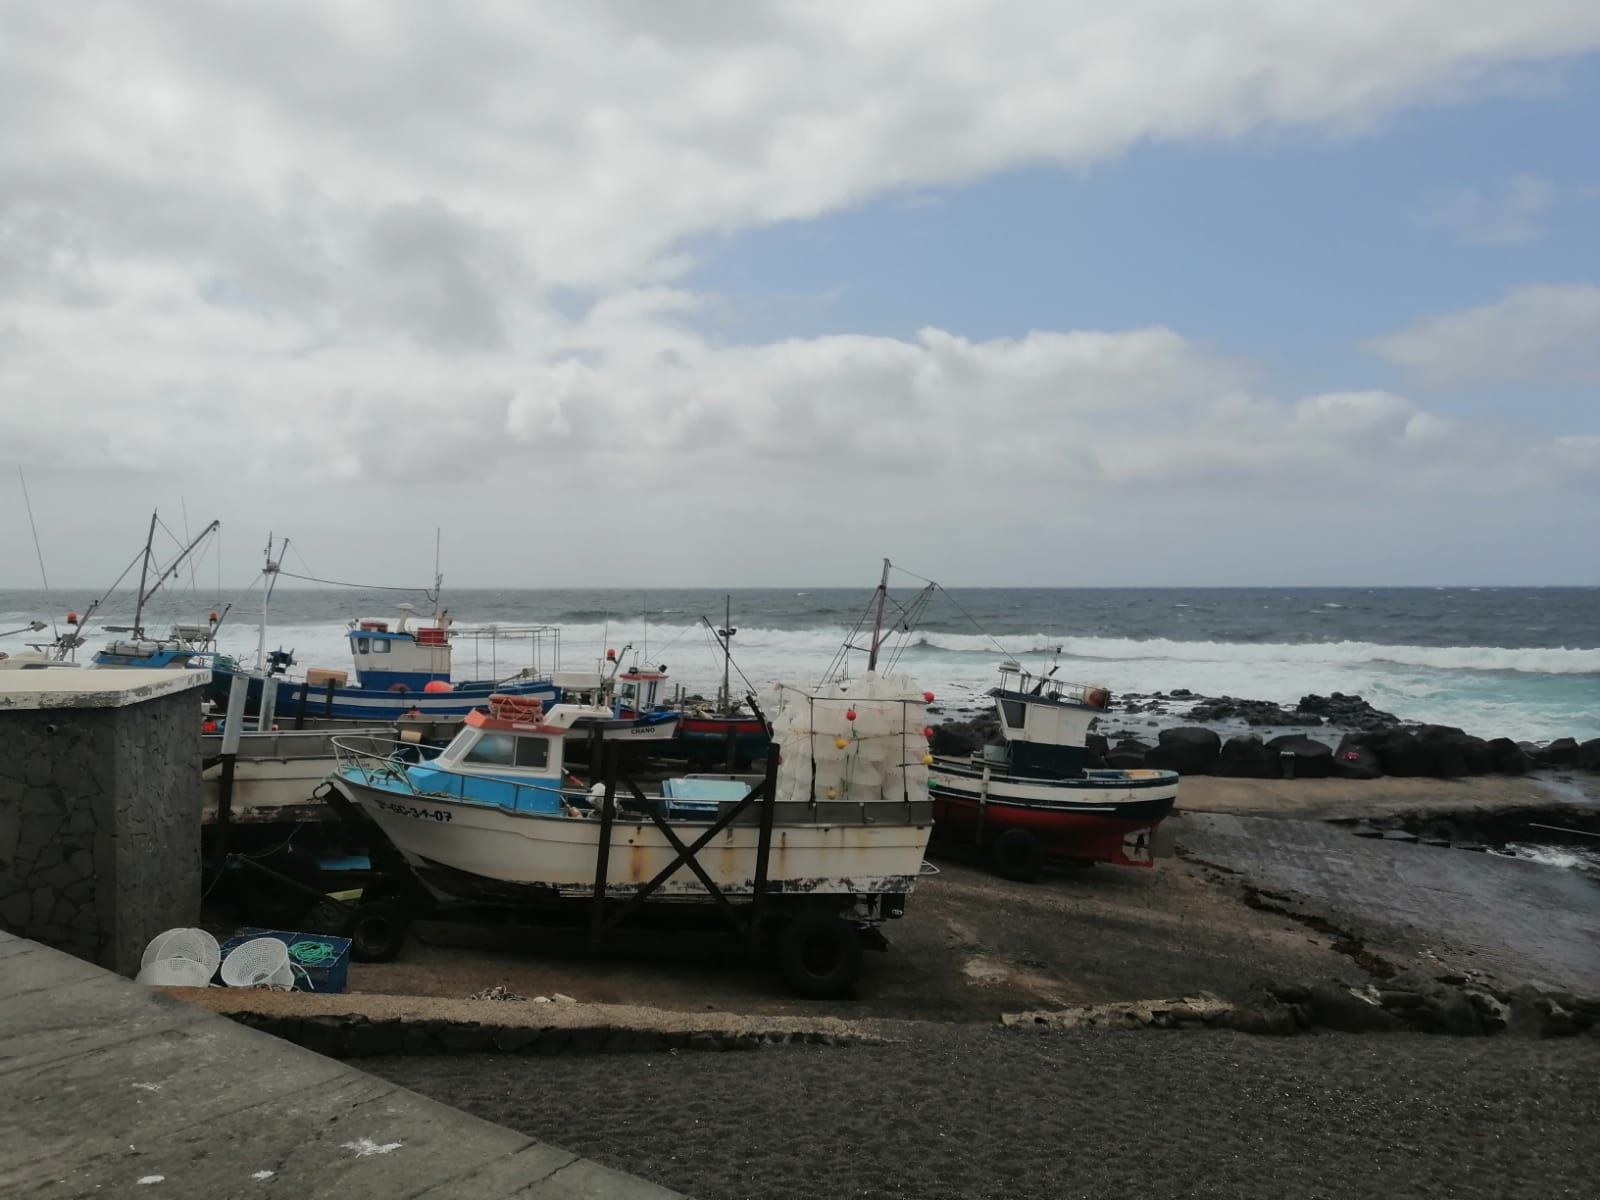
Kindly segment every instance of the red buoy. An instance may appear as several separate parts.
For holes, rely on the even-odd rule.
[[[452,691],[453,687],[448,681],[440,680],[430,680],[424,686],[423,691],[426,693],[448,693]]]
[[[926,703],[932,703],[935,699],[935,694],[931,691],[925,691],[923,694],[923,698]]]
[[[932,739],[934,732],[933,728],[931,726],[923,728],[922,733],[925,739]]]
[[[855,709],[852,707],[846,710],[845,716],[847,720],[852,722],[857,719],[857,714]]]
[[[74,611],[69,611],[66,618],[66,622],[70,625],[75,625],[79,624],[79,615]]]

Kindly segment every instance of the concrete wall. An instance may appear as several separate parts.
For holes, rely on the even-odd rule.
[[[0,697],[0,927],[127,974],[135,973],[147,940],[164,929],[197,921],[200,895],[200,819],[199,692],[186,688],[133,696],[125,703],[90,705],[112,693],[102,691],[76,707],[63,695],[44,707],[6,706]],[[95,671],[96,676],[125,674]]]

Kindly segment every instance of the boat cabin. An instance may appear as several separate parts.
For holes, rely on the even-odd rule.
[[[615,678],[615,692],[617,711],[624,712],[649,713],[664,705],[664,693],[667,680],[666,665],[662,664],[658,669],[654,670],[632,667]]]
[[[443,615],[431,624],[410,628],[409,606],[402,606],[401,616],[395,621],[366,618],[350,622],[348,634],[357,677],[360,687],[396,691],[421,691],[432,681],[449,682],[451,675],[451,656],[449,618]]]
[[[562,814],[571,806],[562,793],[564,781],[563,740],[570,724],[560,706],[547,715],[536,697],[498,694],[490,698],[489,710],[475,709],[468,714],[461,729],[440,755],[407,768],[411,783],[419,792],[453,796],[518,812]]]
[[[1013,659],[1000,664],[1000,686],[992,690],[1011,767],[1017,774],[1047,776],[1078,776],[1086,764],[1086,736],[1094,721],[1108,710],[1111,698],[1108,689],[1097,685],[1070,683],[1054,679],[1055,667],[1041,676],[1031,672]]]

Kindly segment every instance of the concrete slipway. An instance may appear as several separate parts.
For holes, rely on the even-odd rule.
[[[222,1198],[269,1195],[354,1200],[611,1197],[650,1200],[678,1195],[465,1113],[130,982],[82,960],[0,932],[0,1194],[43,1198],[105,1196]]]

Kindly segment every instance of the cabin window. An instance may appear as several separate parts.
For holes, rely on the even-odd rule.
[[[370,649],[370,639],[363,637],[355,639],[355,649],[357,653],[364,654],[369,653]]]
[[[510,766],[514,764],[517,740],[513,735],[500,733],[487,733],[481,735],[465,756],[464,762],[503,766]]]
[[[390,650],[390,643],[387,639],[377,638],[372,639],[372,651],[375,653],[388,653]]]
[[[548,739],[541,737],[524,737],[517,740],[515,766],[522,768],[543,768],[548,764],[549,750]]]
[[[1025,703],[1015,700],[1001,700],[1000,705],[1003,717],[1008,726],[1015,729],[1022,729],[1025,724]]]

